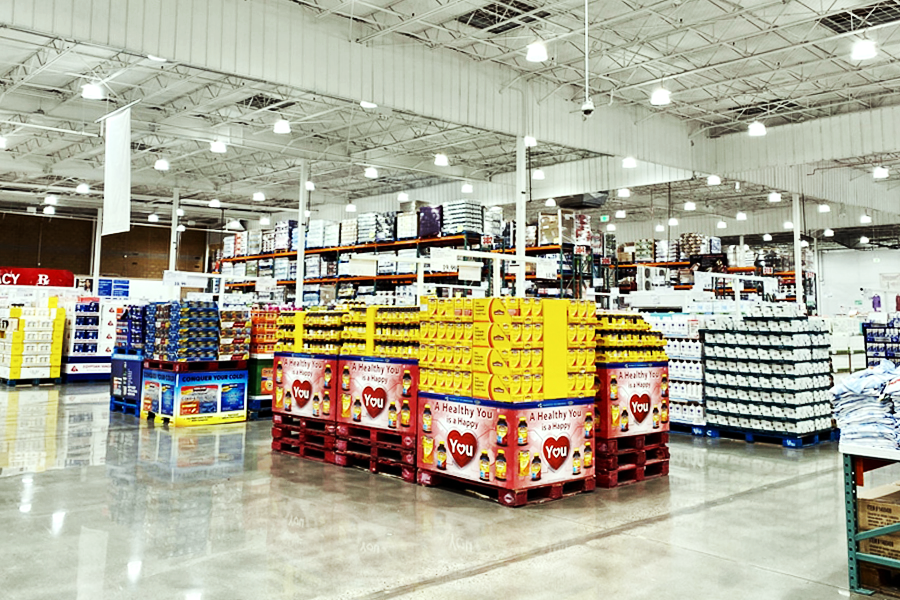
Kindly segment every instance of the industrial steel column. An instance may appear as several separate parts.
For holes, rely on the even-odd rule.
[[[801,229],[801,216],[800,194],[794,193],[792,196],[792,205],[793,211],[792,215],[793,229],[795,292],[796,303],[805,309],[805,305],[803,279],[802,260]]]
[[[297,230],[298,236],[296,283],[295,287],[296,291],[295,306],[302,306],[305,274],[305,244],[306,216],[308,192],[306,184],[309,179],[309,163],[307,159],[300,159],[300,180],[298,210],[298,226]]]
[[[517,260],[515,287],[515,297],[525,297],[525,288],[526,284],[525,273],[525,265],[526,227],[527,176],[526,165],[526,148],[523,136],[518,136],[516,144],[516,208],[515,231],[515,252]]]
[[[180,192],[179,188],[175,188],[173,192],[173,199],[171,217],[169,259],[168,270],[173,271],[177,270],[178,242],[178,212],[180,205]]]

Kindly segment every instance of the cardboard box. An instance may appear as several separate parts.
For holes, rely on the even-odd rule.
[[[859,488],[858,493],[858,503],[859,525],[860,530],[866,531],[900,522],[900,481],[890,484],[873,488]],[[900,540],[900,533],[897,538]]]

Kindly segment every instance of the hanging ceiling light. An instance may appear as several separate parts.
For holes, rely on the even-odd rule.
[[[291,134],[291,126],[289,121],[284,119],[280,119],[275,122],[273,128],[273,132],[276,134]]]
[[[233,219],[226,224],[226,229],[230,230],[239,231],[243,231],[244,228],[238,219]]]
[[[865,236],[861,236],[859,240],[860,244],[868,244],[870,240],[869,239],[869,238]]]
[[[860,216],[860,223],[863,224],[870,224],[872,221],[872,217],[867,214],[864,214]]]
[[[792,221],[785,221],[783,224],[783,228],[787,230],[791,230],[795,227]]]
[[[7,147],[7,138],[3,136],[0,136],[0,150],[8,148]]]
[[[669,90],[662,88],[658,88],[653,91],[651,95],[650,100],[651,105],[656,106],[664,106],[670,104],[671,100],[671,95]]]
[[[834,236],[834,232],[832,229],[828,228],[823,231],[823,236],[826,237],[832,237]]]
[[[211,208],[220,208],[221,204],[220,200],[216,199],[213,199],[209,201],[208,206]]]
[[[57,205],[58,201],[58,196],[54,195],[47,195],[44,200],[44,204],[49,205]]]
[[[227,152],[227,145],[222,141],[218,140],[210,141],[210,151],[214,153],[218,153],[222,154]]]
[[[692,201],[688,201],[684,203],[684,210],[687,211],[695,211],[696,209],[696,204]]]
[[[439,153],[434,155],[434,166],[445,167],[449,166],[449,161],[448,156],[442,153]]]
[[[620,188],[617,192],[617,197],[624,198],[630,197],[631,195],[630,189],[626,188]]]
[[[101,100],[105,98],[104,90],[101,84],[97,83],[88,83],[83,85],[82,86],[82,98],[92,100]]]
[[[369,166],[364,169],[364,176],[370,179],[374,179],[378,178],[378,171],[376,167]]]
[[[404,192],[399,192],[397,198],[400,203],[408,202],[409,201],[409,197],[408,193]]]
[[[527,135],[525,136],[524,137],[524,143],[525,147],[536,147],[537,143],[537,142],[536,138],[532,136]]]
[[[743,212],[737,212],[735,218],[738,221],[746,221],[747,219],[747,214]]]
[[[308,191],[315,191],[316,189],[314,182],[310,181],[306,181],[305,185],[305,189]]]
[[[153,213],[148,216],[148,221],[154,223],[159,222],[159,215],[155,213]]]
[[[86,183],[81,183],[77,185],[75,189],[76,193],[81,194],[86,194],[90,193],[90,186]]]
[[[752,137],[760,137],[766,135],[766,126],[762,123],[758,121],[754,121],[748,125],[748,134]]]
[[[167,62],[167,59],[165,58],[149,54],[148,53],[147,58],[152,61],[163,63]]]
[[[357,212],[357,208],[351,199],[345,207],[345,211],[350,213],[354,213]]]
[[[261,226],[268,226],[271,224],[271,220],[269,216],[261,216],[259,220],[260,227]]]
[[[362,108],[367,109],[372,109],[377,108],[378,104],[364,100],[363,100],[359,103]]]
[[[305,210],[304,215],[307,219],[311,216],[312,212],[309,210]]]
[[[622,159],[622,167],[626,169],[632,169],[637,167],[637,160],[633,157],[629,156]]]
[[[662,223],[658,223],[655,227],[655,231],[658,232],[663,232],[665,231],[665,227]]]
[[[185,212],[183,209],[179,208],[178,208],[176,212],[177,216],[179,217],[183,217],[185,216]]]
[[[158,171],[168,171],[170,168],[170,164],[168,160],[164,158],[160,158],[155,161],[154,165],[154,169]]]
[[[716,226],[718,230],[719,229],[725,229],[727,228],[727,224],[725,221],[721,220],[719,221],[718,221]]]
[[[545,179],[545,175],[542,169],[535,169],[532,173],[532,179],[535,180],[543,180]]]
[[[801,247],[809,247],[809,242],[806,240],[801,240]]]
[[[768,201],[771,203],[776,203],[781,202],[782,198],[782,197],[781,193],[774,191],[773,191],[768,194]]]
[[[545,62],[548,58],[548,54],[546,46],[543,41],[539,40],[527,45],[526,61],[531,62]]]
[[[265,201],[266,197],[264,193],[260,191],[256,191],[258,192],[254,192],[252,196],[252,200],[256,202],[260,202]]]
[[[858,40],[853,44],[851,52],[851,60],[858,61],[867,60],[877,57],[877,46],[874,40],[861,39],[863,40]]]
[[[873,179],[887,179],[889,176],[889,168],[882,166],[877,166],[873,168]]]
[[[548,207],[556,207],[557,205],[555,198],[548,198],[545,202],[545,206]]]
[[[616,231],[616,225],[612,223],[608,223],[610,224],[607,224],[606,229],[607,231],[612,232]]]
[[[679,222],[677,218],[673,217],[672,217],[668,219],[668,226],[673,227],[678,226]]]
[[[473,188],[472,184],[468,183],[464,183],[461,189],[462,193],[468,194],[473,192]]]
[[[741,183],[738,181],[736,181],[734,185],[735,192],[736,191],[740,191],[741,187]]]
[[[722,182],[721,178],[717,175],[709,175],[707,179],[707,184],[710,186],[716,186],[721,184]]]
[[[186,227],[183,225],[179,225],[176,227],[176,231],[180,233],[182,233],[186,231]]]
[[[622,219],[626,218],[627,214],[625,210],[617,210],[615,213],[615,217],[621,219]]]
[[[47,205],[49,206],[44,206],[43,210],[43,214],[48,215],[54,215],[55,213],[55,207],[53,206]]]
[[[772,239],[773,239],[771,234],[765,233],[767,234],[763,234],[763,238],[762,236],[763,241],[772,241]]]
[[[818,212],[821,213],[827,213],[831,212],[831,208],[830,205],[826,204],[819,204],[818,207]]]

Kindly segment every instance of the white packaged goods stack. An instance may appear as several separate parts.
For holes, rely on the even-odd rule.
[[[240,232],[234,235],[234,256],[238,257],[247,255],[247,241],[246,232]]]
[[[304,260],[304,270],[306,278],[318,278],[323,277],[321,257],[317,255],[306,256]]]
[[[330,222],[320,219],[309,220],[308,229],[306,235],[306,248],[311,249],[324,247],[326,226]]]
[[[363,244],[372,243],[376,241],[376,213],[370,213],[361,213],[357,219],[357,244]]]
[[[679,239],[680,260],[686,260],[695,255],[699,255],[705,253],[708,246],[707,239],[705,235],[694,233],[683,233]]]
[[[225,278],[229,278],[234,276],[234,263],[230,262],[223,262],[220,269],[221,275]]]
[[[417,263],[413,262],[406,262],[402,260],[405,258],[410,258],[414,259],[417,258],[417,249],[404,249],[397,251],[398,259],[396,273],[399,274],[408,274],[417,273]]]
[[[706,318],[704,347],[705,396],[708,426],[737,430],[742,432],[792,436],[801,436],[831,430],[831,401],[828,391],[832,384],[828,339],[824,320],[801,315],[796,305],[764,305],[755,305],[744,319],[720,316]]]
[[[351,276],[354,274],[351,272],[350,261],[350,254],[340,254],[338,258],[338,270],[337,272],[339,277]]]
[[[274,260],[270,258],[264,259],[262,258],[258,260],[257,277],[273,277],[274,273]]]
[[[655,257],[654,246],[654,240],[650,239],[640,239],[635,242],[634,258],[635,262],[653,262]]]
[[[666,262],[668,258],[669,247],[668,240],[655,240],[655,245],[654,262]]]
[[[396,256],[397,256],[396,252],[381,252],[377,262],[377,275],[392,275],[396,274],[397,264]]]
[[[340,224],[336,222],[328,222],[325,227],[323,242],[323,247],[336,247],[340,245]]]
[[[244,279],[246,276],[246,266],[245,262],[238,262],[233,264],[233,277],[236,279]]]
[[[410,239],[416,238],[418,234],[418,215],[415,213],[399,213],[396,220],[397,232],[396,238],[399,240]]]
[[[290,276],[290,265],[292,261],[287,257],[275,257],[273,265],[273,275],[277,281],[288,280]]]
[[[259,255],[262,251],[262,230],[252,230],[247,232],[247,255]]]
[[[222,256],[225,258],[231,258],[235,256],[235,235],[223,237],[223,251]]]
[[[48,298],[23,306],[0,306],[0,379],[8,382],[22,380],[47,379],[60,377],[60,371],[65,323],[65,308],[56,308],[57,298]]]
[[[340,246],[351,246],[357,244],[357,221],[356,217],[351,219],[346,219],[341,221],[340,230]]]
[[[274,251],[286,251],[292,249],[291,241],[292,237],[292,233],[296,231],[297,221],[295,220],[282,220],[276,222],[274,232],[275,232],[274,241],[275,246]]]
[[[385,242],[394,241],[396,236],[396,213],[392,212],[386,212],[382,213],[376,213],[376,221],[375,242]]]
[[[483,210],[484,228],[483,234],[487,236],[491,236],[495,238],[501,237],[503,232],[503,214],[502,210],[495,210],[492,208],[486,208]]]
[[[300,246],[300,231],[299,227],[296,227],[291,230],[290,234],[291,240],[291,244],[290,251],[298,251]]]
[[[656,331],[660,331],[667,340],[666,353],[669,359],[669,376],[668,392],[670,403],[670,421],[686,425],[704,426],[706,422],[703,395],[703,378],[702,347],[700,336],[701,317],[679,313],[672,314],[648,314],[643,316]]]
[[[249,278],[258,276],[258,260],[249,260],[245,262],[245,275]]]
[[[82,298],[75,302],[66,303],[66,328],[64,337],[63,352],[65,359],[64,374],[73,378],[108,375],[111,371],[109,359],[114,349],[116,338],[116,322],[117,304],[110,302],[102,302],[97,298]]]
[[[483,214],[482,207],[477,202],[466,200],[446,202],[443,206],[443,216],[442,231],[444,235],[451,235],[466,232],[483,233]]]
[[[271,253],[275,252],[275,235],[276,235],[274,230],[265,230],[262,234],[262,253]]]
[[[853,372],[866,368],[867,364],[865,342],[865,338],[861,332],[861,317],[830,317],[826,319],[830,333],[830,351],[834,373]]]
[[[575,244],[582,245],[592,245],[593,237],[591,230],[591,216],[586,214],[577,213],[575,216]]]

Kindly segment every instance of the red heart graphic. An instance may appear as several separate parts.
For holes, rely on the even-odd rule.
[[[299,408],[301,408],[307,404],[311,398],[312,387],[310,382],[306,381],[295,380],[292,384],[293,403]]]
[[[629,404],[631,409],[632,415],[637,423],[641,423],[646,418],[650,411],[651,407],[651,400],[648,394],[644,394],[640,396],[633,395],[630,400]]]
[[[367,411],[371,418],[376,418],[386,408],[386,393],[384,389],[380,388],[373,389],[373,388],[367,386],[363,391],[363,403]]]
[[[461,468],[465,467],[474,457],[477,451],[477,440],[473,433],[469,432],[462,434],[454,430],[448,434],[448,440],[449,450],[457,465]]]
[[[557,470],[561,467],[568,457],[569,454],[570,442],[567,436],[562,436],[558,438],[548,438],[544,441],[543,448],[543,454],[548,463],[553,470]]]

